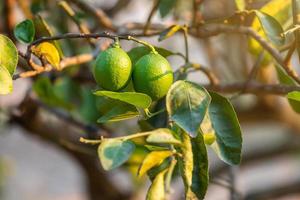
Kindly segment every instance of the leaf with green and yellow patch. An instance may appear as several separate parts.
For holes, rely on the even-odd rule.
[[[101,143],[98,148],[98,155],[102,165],[103,169],[107,170],[111,170],[116,168],[120,166],[127,161],[135,149],[135,144],[129,140],[111,139],[103,139]]]
[[[152,133],[147,137],[146,141],[149,143],[163,144],[167,144],[180,145],[181,143],[181,141],[176,139],[173,135],[172,131],[170,129],[166,128],[161,128],[154,130],[148,133]]]
[[[166,169],[157,174],[152,183],[147,193],[146,200],[164,200],[166,199],[165,188],[165,181],[164,176],[168,169]]]
[[[184,183],[185,187],[185,199],[189,200],[200,199],[204,199],[208,186],[209,181],[208,168],[208,161],[206,147],[202,136],[200,133],[196,138],[192,138],[186,133],[182,133],[182,140],[183,146],[180,148],[182,156],[178,158],[179,162],[179,166]]]
[[[164,160],[174,154],[173,153],[173,152],[168,150],[166,151],[153,151],[148,154],[143,161],[140,167],[138,172],[138,176],[141,177],[149,170],[154,167],[160,165]]]

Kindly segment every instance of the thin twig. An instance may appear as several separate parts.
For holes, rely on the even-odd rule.
[[[185,50],[185,63],[189,63],[189,51],[188,36],[188,28],[185,24],[182,28],[183,36],[184,36]]]
[[[88,14],[94,15],[93,16],[99,23],[101,25],[105,28],[114,31],[116,31],[116,29],[111,20],[102,9],[98,8],[96,8],[91,5],[87,2],[82,0],[68,0],[77,6]]]
[[[154,0],[153,6],[150,12],[146,22],[145,25],[143,32],[145,34],[147,34],[148,29],[151,23],[152,17],[153,17],[155,13],[158,8],[160,1],[161,0]]]
[[[86,124],[81,121],[75,119],[70,115],[60,110],[50,107],[42,102],[36,99],[33,99],[32,97],[32,101],[40,107],[46,110],[50,113],[53,114],[62,120],[63,120],[84,131],[90,135],[95,136],[99,136],[99,135],[103,136],[107,136],[110,131],[108,129],[104,129],[101,126],[101,130],[96,126],[88,124]],[[103,131],[104,130],[105,130],[105,132]]]
[[[71,7],[66,1],[60,1],[58,4],[67,14],[77,26],[81,33],[88,34],[90,33],[90,31],[86,24],[82,23],[75,15],[77,14],[75,12]],[[92,48],[96,47],[92,39],[89,38],[87,39]]]
[[[201,71],[206,75],[210,82],[210,84],[214,85],[218,85],[219,84],[219,80],[215,74],[208,68],[200,65],[201,64],[191,63],[192,68],[190,69],[193,69],[188,71],[188,72],[197,71]]]
[[[250,36],[258,42],[268,53],[272,55],[272,56],[277,62],[286,72],[286,73],[298,83],[300,84],[300,80],[298,75],[294,70],[293,68],[289,66],[284,64],[284,61],[279,51],[269,44],[269,42],[263,38],[255,31],[252,28],[239,26],[239,27],[224,25],[213,25],[215,26],[210,26],[199,28],[198,35],[200,37],[209,37],[220,34],[221,33],[234,33],[245,34]]]
[[[246,93],[260,95],[271,95],[269,94],[278,95],[285,95],[290,92],[295,91],[300,91],[300,86],[295,86],[276,84],[263,84],[252,82],[254,83],[249,83],[245,90],[245,82],[240,82],[242,83],[237,82],[239,83],[226,84],[210,85],[203,85],[206,89],[211,90],[222,93],[232,93],[239,92],[243,90],[243,93],[246,94]]]
[[[298,8],[297,1],[295,0],[291,0],[292,6],[293,23],[293,24],[295,28],[298,24],[299,26],[298,13]],[[295,42],[297,50],[299,60],[300,62],[300,44],[297,43],[299,43],[300,35],[300,31],[298,30],[297,29],[294,33],[295,38]]]

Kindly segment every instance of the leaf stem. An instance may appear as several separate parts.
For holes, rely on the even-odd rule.
[[[79,141],[86,144],[90,144],[94,145],[99,144],[102,142],[102,139],[98,140],[94,140],[86,139],[82,137],[80,137]]]
[[[185,63],[189,63],[189,51],[188,36],[188,28],[185,24],[182,28],[184,38],[185,46]]]
[[[130,40],[134,41],[150,48],[153,53],[157,54],[159,53],[155,50],[154,46],[153,46],[150,44],[144,41],[138,39],[131,36],[127,36],[127,39]]]

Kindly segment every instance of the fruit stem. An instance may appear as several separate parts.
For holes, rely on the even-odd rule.
[[[119,48],[120,48],[120,42],[118,37],[115,37],[114,40],[114,44],[113,42],[112,47]]]
[[[131,36],[128,36],[127,39],[130,40],[134,41],[150,48],[152,52],[152,53],[157,54],[159,53],[155,50],[154,46],[153,46],[150,44],[144,41],[138,39]]]

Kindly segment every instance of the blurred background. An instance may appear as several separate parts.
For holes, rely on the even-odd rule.
[[[66,150],[78,147],[68,140],[69,133],[76,133],[72,140],[77,140],[83,133],[79,130],[64,123],[45,108],[39,109],[38,115],[42,121],[26,116],[18,117],[19,108],[32,85],[32,79],[19,79],[14,82],[14,92],[10,95],[0,97],[0,199],[7,200],[78,200],[101,199],[144,199],[149,184],[149,180],[137,180],[128,165],[108,173],[103,171],[97,160],[82,157],[81,152]],[[294,200],[300,199],[300,117],[289,106],[286,99],[271,95],[259,95],[247,94],[243,95],[229,94],[237,111],[243,133],[243,153],[241,166],[229,167],[217,158],[215,154],[209,149],[210,170],[211,182],[205,199],[210,200],[243,199],[259,199]],[[257,58],[248,53],[247,37],[233,34],[223,34],[218,36],[204,39],[193,37],[188,38],[191,61],[208,67],[217,75],[221,82],[226,84],[246,81],[250,70]],[[76,26],[57,5],[58,1],[42,0],[0,0],[0,32],[7,34],[7,27],[4,14],[11,10],[13,20],[9,23],[15,24],[25,19],[24,6],[32,6],[36,9],[42,9],[41,14],[54,29],[54,33],[79,32]],[[153,6],[153,1],[147,0],[112,0],[108,1],[100,0],[84,0],[87,4],[105,11],[115,24],[120,25],[133,22],[145,23]],[[224,19],[235,14],[236,8],[234,0],[204,0],[199,11],[202,20],[208,20]],[[159,13],[155,13],[152,19],[152,23],[163,23],[169,26],[175,22],[182,24],[187,23],[191,20],[193,0],[185,0],[178,4],[173,14],[162,19]],[[154,37],[143,39],[154,45],[163,47],[173,51],[184,53],[184,43],[182,36],[178,34],[171,38],[160,42]],[[116,135],[123,135],[140,131],[135,120],[106,125]],[[256,81],[267,83],[277,83],[274,69],[271,65],[258,72]],[[103,30],[80,9],[72,1],[68,1],[79,17],[88,24],[93,32]],[[85,41],[81,40],[71,45],[63,44],[66,54],[74,54],[89,51],[89,47],[82,47]],[[183,199],[183,185],[179,179],[175,178],[172,185],[173,189],[170,199]],[[189,75],[189,79],[202,84],[208,84],[208,79],[198,71]],[[170,57],[170,61],[175,71],[185,62],[179,57]],[[269,1],[256,0],[247,2],[249,7],[259,8]],[[135,46],[129,42],[122,42],[122,46],[126,51]],[[299,66],[297,55],[293,55],[292,60],[293,66]],[[25,50],[25,44],[18,44],[18,49]],[[93,163],[95,167],[91,169],[89,163]],[[96,196],[90,193],[99,193]],[[61,134],[67,135],[60,138]],[[102,40],[101,45],[106,43]],[[37,6],[46,6],[41,8]]]

